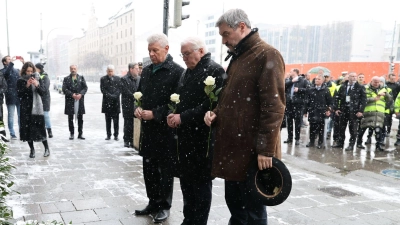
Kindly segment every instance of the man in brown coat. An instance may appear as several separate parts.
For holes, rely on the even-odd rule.
[[[215,124],[216,131],[212,170],[212,176],[219,177],[225,179],[225,197],[227,205],[231,213],[230,224],[255,224],[260,225],[267,224],[266,207],[251,197],[246,186],[246,174],[251,162],[258,161],[259,170],[272,167],[272,157],[281,158],[280,129],[285,109],[284,62],[279,51],[264,42],[259,36],[257,28],[251,29],[250,22],[245,12],[240,9],[233,9],[224,13],[216,23],[223,42],[229,49],[229,54],[226,60],[232,56],[227,72],[228,76],[225,82],[224,87],[220,95],[218,104],[214,111],[207,112],[204,118],[207,125]]]

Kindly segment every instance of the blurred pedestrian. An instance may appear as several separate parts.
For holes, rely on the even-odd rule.
[[[138,63],[129,63],[128,68],[128,73],[121,78],[121,97],[122,109],[124,121],[124,137],[123,135],[124,143],[124,147],[129,147],[133,148],[134,123],[134,113],[135,107],[134,102],[135,100],[133,95],[138,89],[140,81],[139,71],[139,67]]]
[[[6,133],[3,118],[3,105],[4,93],[8,92],[7,91],[7,82],[4,77],[2,72],[0,70],[0,131],[1,139],[5,142],[9,142],[9,141],[6,136]]]
[[[42,64],[38,63],[35,66],[36,70],[39,74],[40,75],[40,79],[44,81],[43,82],[45,88],[45,92],[42,97],[43,107],[45,120],[45,124],[47,132],[49,138],[52,138],[53,136],[51,125],[50,116],[49,114],[50,110],[51,98],[49,89],[50,87],[50,80],[48,75],[47,72],[44,71],[44,67]]]
[[[257,161],[260,170],[272,167],[272,157],[281,158],[280,133],[280,126],[284,115],[285,101],[284,77],[285,65],[282,57],[278,50],[267,44],[261,39],[257,28],[252,29],[247,15],[242,9],[232,9],[223,14],[216,23],[223,42],[229,49],[227,60],[232,57],[227,70],[228,77],[220,94],[217,107],[212,111],[206,113],[204,119],[207,125],[215,124],[216,129],[212,171],[212,176],[225,179],[225,200],[231,214],[229,224],[248,224],[267,225],[266,207],[250,195],[249,190],[246,184],[247,172],[252,162]]]
[[[106,125],[106,132],[107,136],[106,136],[105,140],[111,140],[111,122],[114,126],[114,130],[113,137],[114,135],[114,140],[118,141],[119,129],[119,116],[121,109],[120,103],[121,83],[120,77],[114,75],[114,69],[115,69],[113,65],[107,65],[107,75],[103,76],[100,80],[100,89],[103,95],[102,102],[102,111],[105,115]]]
[[[70,65],[70,75],[64,78],[62,88],[62,90],[65,95],[65,107],[64,114],[68,115],[68,120],[70,135],[69,140],[74,140],[74,122],[73,124],[74,114],[78,124],[78,139],[85,140],[83,136],[83,114],[85,114],[84,96],[87,92],[88,88],[85,80],[83,76],[78,74],[76,65]]]
[[[41,141],[43,144],[45,149],[44,153],[44,157],[50,156],[50,152],[47,140],[47,136],[45,127],[45,123],[43,105],[41,96],[45,93],[45,86],[39,75],[36,71],[35,66],[30,62],[25,62],[21,70],[21,75],[17,82],[17,90],[21,105],[21,113],[20,120],[21,124],[19,132],[20,132],[20,140],[28,142],[30,149],[30,158],[35,158],[35,150],[33,142],[37,142]]]
[[[141,120],[141,139],[139,153],[143,158],[143,172],[147,196],[149,200],[148,205],[143,209],[134,211],[136,215],[147,215],[155,212],[154,222],[159,223],[163,222],[169,217],[172,200],[173,188],[173,175],[171,171],[171,155],[168,151],[168,133],[169,129],[166,120],[168,113],[168,106],[171,102],[170,97],[176,90],[183,68],[173,61],[172,56],[168,54],[169,47],[167,35],[159,33],[151,35],[148,39],[148,51],[152,64],[143,68],[139,85],[138,91],[142,93],[141,106],[135,109],[135,116]]]
[[[24,61],[22,57],[13,57],[12,62],[10,56],[6,56],[2,58],[2,62],[4,67],[1,71],[3,74],[7,82],[7,91],[5,95],[6,102],[8,114],[8,127],[10,134],[12,140],[17,140],[14,129],[14,119],[15,109],[17,109],[18,123],[19,128],[20,126],[20,101],[18,97],[17,88],[17,81],[20,77],[18,70],[14,68],[14,61],[19,60],[22,62]]]

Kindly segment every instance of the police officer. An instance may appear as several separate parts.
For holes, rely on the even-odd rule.
[[[366,103],[366,98],[365,87],[356,82],[357,76],[356,72],[349,73],[349,80],[342,84],[335,99],[334,107],[336,115],[340,116],[340,128],[339,139],[337,143],[331,147],[336,148],[344,148],[345,134],[347,124],[349,124],[350,137],[349,146],[345,150],[349,151],[353,150],[354,145],[355,145],[358,127],[358,119],[362,117]]]
[[[357,139],[357,148],[363,149],[366,147],[362,146],[362,138],[365,132],[368,128],[375,131],[376,139],[376,150],[383,151],[380,144],[382,140],[381,136],[385,118],[386,104],[392,102],[392,96],[385,87],[381,85],[380,79],[378,76],[374,76],[370,84],[366,86],[366,95],[367,103],[365,107],[361,124]]]
[[[301,122],[303,114],[303,110],[305,105],[306,94],[308,86],[308,82],[303,76],[299,76],[299,69],[292,69],[290,73],[291,73],[291,77],[285,81],[286,103],[286,109],[285,113],[287,118],[287,122],[288,138],[284,143],[293,143],[293,119],[295,122],[295,145],[300,145],[300,136]]]

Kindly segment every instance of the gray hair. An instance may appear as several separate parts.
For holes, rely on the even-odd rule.
[[[128,66],[128,70],[135,67],[135,66],[139,64],[135,62],[133,63],[129,63]]]
[[[153,44],[157,42],[158,43],[162,46],[160,47],[164,47],[170,44],[168,42],[168,37],[163,33],[155,33],[157,34],[153,34],[147,38],[148,45],[149,44]]]
[[[107,68],[107,70],[114,70],[115,69],[114,65],[108,65]]]
[[[202,48],[205,54],[208,52],[207,47],[203,39],[199,37],[193,36],[192,37],[188,37],[181,42],[181,46],[182,46],[186,44],[191,44],[192,48],[192,50],[196,50],[197,49]]]
[[[232,9],[227,11],[218,19],[218,20],[216,23],[216,27],[218,27],[222,24],[224,23],[235,30],[238,26],[240,22],[244,22],[247,27],[250,28],[251,28],[250,20],[248,18],[247,14],[241,9]]]
[[[384,83],[382,84],[385,85],[386,85],[386,81],[384,77],[379,77],[380,82]]]

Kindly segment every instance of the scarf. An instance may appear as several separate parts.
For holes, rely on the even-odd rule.
[[[41,97],[36,90],[36,87],[33,85],[29,86],[31,87],[33,99],[32,106],[32,110],[31,114],[34,115],[44,115],[43,106],[42,100]],[[32,77],[29,75],[25,75],[27,74],[21,76],[26,81],[27,81]],[[38,73],[34,73],[35,77],[36,80],[39,81],[39,75]]]

